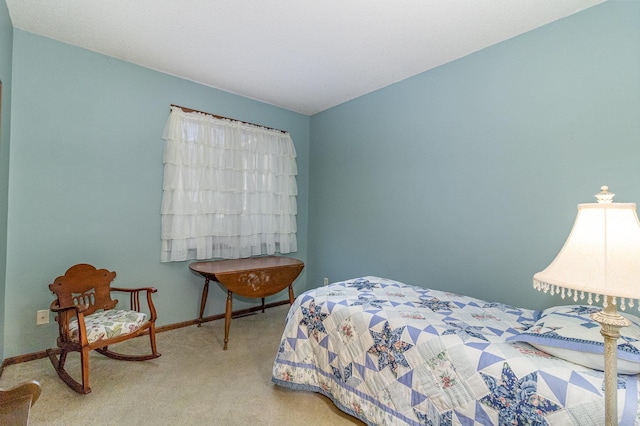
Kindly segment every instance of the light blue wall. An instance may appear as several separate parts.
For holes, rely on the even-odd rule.
[[[310,197],[309,282],[319,286],[326,275],[331,281],[371,274],[532,308],[561,303],[532,290],[531,275],[547,266],[561,248],[574,221],[577,203],[596,201],[592,196],[606,183],[617,194],[616,201],[640,202],[640,2],[611,1],[313,116],[311,126]]]
[[[307,262],[309,117],[186,81],[15,29],[14,33],[9,203],[8,216],[8,244],[5,311],[11,325],[5,328],[5,357],[39,351],[55,345],[56,327],[52,317],[49,326],[35,326],[36,310],[48,308],[53,297],[46,285],[72,265],[84,262],[116,270],[118,286],[155,285],[158,289],[155,299],[161,325],[191,320],[197,317],[203,280],[188,270],[188,262],[160,264],[160,210],[163,168],[162,161],[163,142],[161,136],[171,103],[290,131],[298,153],[298,252],[294,255]],[[226,294],[215,285],[209,295],[206,315],[223,313]],[[241,309],[257,304],[255,299],[235,299],[234,308]],[[297,294],[307,287],[304,272],[294,286]],[[269,300],[287,300],[284,293]]]
[[[291,131],[298,153],[299,254],[308,266],[296,285],[296,292],[321,284],[324,275],[333,280],[373,274],[523,306],[540,307],[559,301],[542,296],[531,289],[531,276],[550,262],[567,236],[579,202],[591,202],[600,185],[610,184],[619,201],[639,202],[640,110],[640,4],[610,0],[602,5],[316,115],[310,118],[16,30],[10,43],[3,38],[12,33],[4,7],[0,7],[0,78],[11,80],[10,100],[12,108],[6,282],[4,307],[4,358],[39,351],[54,345],[55,325],[35,327],[35,311],[47,308],[52,298],[46,285],[73,263],[87,262],[117,270],[119,285],[153,284],[160,289],[156,299],[162,325],[196,318],[202,282],[182,264],[159,264],[162,130],[171,103],[182,105]],[[5,121],[0,148],[0,203],[6,203],[8,131]],[[223,312],[224,293],[215,287],[210,294],[207,315]],[[0,209],[0,239],[7,228],[2,225],[7,208]],[[235,301],[239,309],[254,301]]]
[[[8,187],[10,122],[11,100],[11,71],[12,57],[13,29],[5,2],[0,0],[0,80],[2,84],[2,97],[0,101],[1,114],[0,119],[0,364],[3,359],[5,312],[5,285],[6,257],[7,215]]]

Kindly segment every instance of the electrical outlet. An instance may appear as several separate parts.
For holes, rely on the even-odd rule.
[[[38,310],[37,313],[37,319],[36,324],[39,325],[45,324],[49,323],[49,310]]]
[[[324,277],[324,281],[323,282],[324,286],[327,286],[329,282],[327,277]]]

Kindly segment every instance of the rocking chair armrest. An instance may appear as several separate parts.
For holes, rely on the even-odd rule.
[[[132,288],[121,288],[111,287],[110,290],[113,291],[129,292],[130,293],[135,292],[148,291],[146,292],[156,293],[157,289],[153,287]]]
[[[139,298],[140,292],[146,292],[147,304],[149,308],[150,316],[149,321],[154,323],[157,318],[157,315],[154,304],[152,298],[152,293],[156,293],[157,289],[153,287],[147,287],[131,289],[125,288],[121,288],[111,287],[111,291],[119,291],[126,292],[130,293],[130,301],[131,309],[140,312],[141,308]]]
[[[66,311],[71,310],[75,310],[77,314],[85,312],[88,308],[88,306],[83,304],[75,305],[68,306],[64,307],[59,306],[58,300],[54,300],[51,304],[50,306],[50,310],[57,313]]]
[[[84,313],[90,308],[85,304],[73,305],[63,307],[59,306],[58,300],[54,300],[50,306],[50,310],[58,314],[56,320],[58,323],[60,338],[64,339],[68,339],[69,327],[71,319],[75,317],[77,321],[79,334],[78,337],[80,343],[83,347],[87,345],[87,335],[84,317]]]

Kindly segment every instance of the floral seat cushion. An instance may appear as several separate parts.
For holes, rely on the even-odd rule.
[[[85,317],[85,324],[87,332],[87,339],[90,344],[100,340],[109,339],[117,336],[134,332],[140,328],[146,320],[147,315],[141,312],[126,310],[108,310],[104,311],[99,311]],[[74,341],[79,341],[78,324],[75,318],[70,324],[70,338]]]

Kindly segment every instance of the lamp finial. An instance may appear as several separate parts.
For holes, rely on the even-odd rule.
[[[597,198],[598,203],[612,203],[615,194],[608,191],[609,187],[605,185],[600,188],[601,190],[602,191],[594,196]]]

